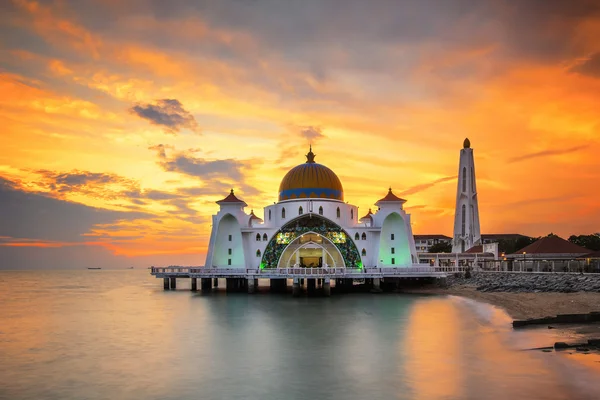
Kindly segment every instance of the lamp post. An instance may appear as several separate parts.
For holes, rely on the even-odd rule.
[[[526,266],[526,253],[527,252],[523,251],[523,262],[525,268]]]

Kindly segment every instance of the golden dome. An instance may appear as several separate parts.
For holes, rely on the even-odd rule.
[[[286,174],[281,182],[279,189],[279,201],[306,198],[316,198],[333,199],[343,201],[343,188],[341,182],[335,173],[327,167],[314,161],[315,155],[312,151],[312,146],[307,156],[307,162],[293,168]]]

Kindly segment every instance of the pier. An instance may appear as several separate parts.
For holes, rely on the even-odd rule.
[[[331,283],[334,282],[334,287],[340,292],[347,292],[351,290],[355,281],[364,282],[372,292],[380,292],[384,288],[395,288],[401,280],[411,280],[424,279],[433,280],[446,278],[447,274],[459,272],[463,268],[421,266],[398,268],[279,268],[265,269],[215,268],[172,266],[168,267],[151,267],[151,274],[157,278],[163,278],[165,290],[173,290],[177,288],[177,279],[191,279],[191,291],[197,291],[199,279],[202,291],[206,291],[218,286],[218,279],[226,279],[226,291],[246,291],[252,294],[258,289],[258,279],[269,279],[270,291],[283,293],[288,291],[288,280],[292,281],[292,293],[298,296],[302,291],[306,285],[306,292],[310,294],[318,291],[328,297],[331,293]]]

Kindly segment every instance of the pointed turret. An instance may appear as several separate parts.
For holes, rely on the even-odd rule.
[[[247,206],[247,205],[244,201],[237,198],[234,193],[234,189],[231,189],[230,194],[226,197],[223,199],[216,202],[217,204],[221,205],[229,203],[236,203],[243,204],[243,207]]]

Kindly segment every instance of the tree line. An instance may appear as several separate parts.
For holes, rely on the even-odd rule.
[[[503,239],[498,241],[498,249],[499,253],[512,254],[542,238],[542,236],[536,237],[521,236],[514,239]],[[596,233],[589,235],[571,235],[568,239],[568,241],[592,251],[600,251],[600,233]],[[440,242],[433,245],[429,248],[429,253],[450,253],[452,250],[452,246],[450,242]],[[546,236],[556,236],[552,232]]]

